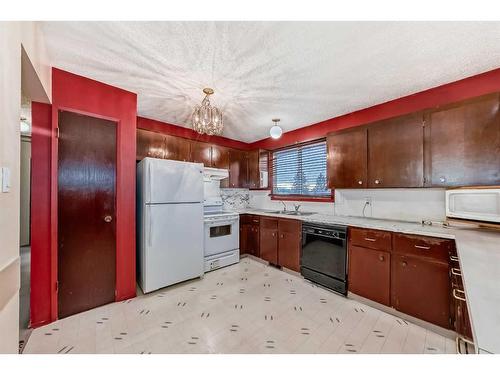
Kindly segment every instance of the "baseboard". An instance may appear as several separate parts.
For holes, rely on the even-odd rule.
[[[350,292],[348,292],[348,298],[355,300],[377,309],[394,316],[398,317],[421,327],[428,330],[436,333],[440,335],[454,340],[457,336],[456,332],[433,324],[414,317],[403,313],[396,310],[392,308],[368,299]]]
[[[0,312],[4,308],[11,299],[20,289],[20,260],[19,256],[10,261],[7,265],[0,270]]]

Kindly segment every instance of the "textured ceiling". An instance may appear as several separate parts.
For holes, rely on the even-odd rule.
[[[500,22],[42,22],[41,29],[46,41],[50,65],[138,93],[138,115],[188,127],[193,107],[202,101],[202,88],[207,86],[216,89],[211,102],[223,109],[225,124],[224,136],[248,142],[267,137],[272,118],[279,116],[284,132],[472,75],[500,67]]]

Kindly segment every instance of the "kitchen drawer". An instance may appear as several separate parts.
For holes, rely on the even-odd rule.
[[[302,228],[302,226],[301,221],[293,219],[285,219],[279,218],[278,223],[279,232],[285,232],[301,234]]]
[[[261,229],[265,229],[276,230],[278,229],[278,219],[276,218],[274,218],[262,216],[261,218],[260,216],[260,225]]]
[[[256,225],[260,223],[260,217],[257,215],[243,214],[241,215],[240,216],[240,223],[243,224],[249,224]]]
[[[393,251],[400,254],[417,256],[447,263],[449,262],[450,256],[453,252],[454,248],[454,241],[452,240],[424,236],[400,234],[395,232],[393,242]]]
[[[392,247],[392,237],[391,232],[376,230],[357,228],[349,228],[349,240],[352,245],[354,245],[377,250],[381,250],[390,251]]]

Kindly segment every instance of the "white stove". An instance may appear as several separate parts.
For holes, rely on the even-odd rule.
[[[239,262],[239,214],[236,212],[224,210],[219,187],[220,182],[206,179],[205,184],[204,215],[204,242],[205,272],[213,270]],[[212,174],[214,169],[211,169]]]

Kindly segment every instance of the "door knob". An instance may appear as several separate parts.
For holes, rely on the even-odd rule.
[[[376,179],[375,182],[375,184],[380,184],[380,180]]]
[[[404,267],[408,266],[407,265],[407,262],[405,261],[404,261],[400,264]]]
[[[446,182],[446,178],[444,177],[440,177],[440,179],[439,179],[441,183],[442,183]]]
[[[111,222],[112,220],[112,216],[108,215],[107,215],[104,217],[104,221],[107,223]]]
[[[362,185],[363,182],[360,180],[358,182],[359,185]]]
[[[384,259],[385,259],[383,255],[380,255],[379,258],[380,261],[384,261]]]

